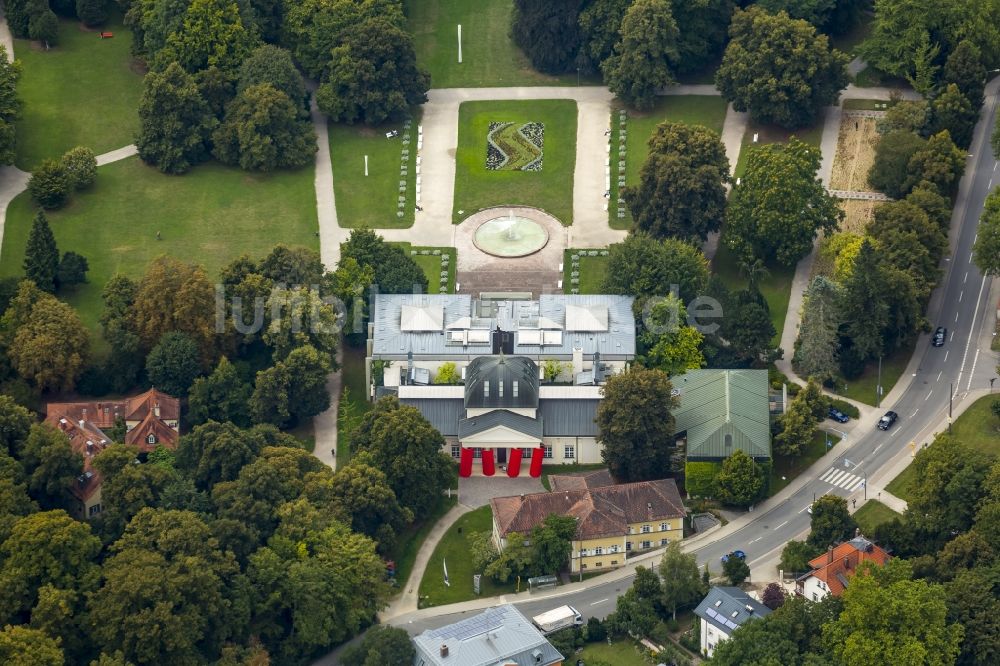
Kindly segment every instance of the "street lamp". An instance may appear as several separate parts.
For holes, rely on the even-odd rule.
[[[867,474],[866,470],[862,469],[862,472],[864,476],[863,481],[864,500],[867,501]],[[843,458],[845,467],[852,467],[858,472],[858,464],[853,462],[846,458]]]

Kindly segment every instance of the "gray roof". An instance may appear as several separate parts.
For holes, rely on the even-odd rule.
[[[522,415],[503,409],[498,409],[479,416],[463,419],[458,423],[458,437],[462,439],[491,429],[495,427],[506,427],[534,438],[541,440],[543,435],[543,428],[540,420]]]
[[[694,611],[697,616],[707,621],[729,635],[737,628],[753,618],[766,616],[772,611],[738,587],[712,587],[706,596]]]
[[[539,414],[543,422],[543,431],[545,436],[558,437],[596,437],[598,429],[595,420],[599,400],[581,399],[542,399],[539,403]]]
[[[550,666],[562,661],[563,657],[526,618],[512,605],[508,604],[488,609],[480,614],[437,629],[426,630],[413,639],[416,650],[413,666],[495,666],[499,664],[515,664],[519,666]],[[441,657],[442,649],[447,646],[447,656]]]
[[[404,358],[410,350],[415,357],[444,358],[467,358],[493,353],[491,334],[498,328],[515,334],[512,354],[534,358],[571,358],[574,347],[579,347],[588,358],[598,351],[605,360],[634,358],[636,346],[636,327],[632,311],[633,297],[613,295],[566,295],[546,294],[533,301],[479,301],[466,294],[378,294],[372,308],[371,320],[374,327],[372,355],[377,358]],[[441,316],[443,328],[436,330],[401,330],[404,326],[411,329],[432,328],[438,320],[438,312]]]
[[[687,458],[717,460],[726,458],[738,449],[755,458],[770,458],[771,454],[768,378],[766,370],[707,370],[690,370],[671,379],[680,403],[674,414],[676,421],[675,432],[687,432]]]
[[[421,413],[442,436],[453,437],[458,435],[458,422],[465,417],[464,401],[460,398],[451,399],[429,398],[401,398],[400,402],[417,408]]]
[[[529,358],[500,355],[490,355],[476,358],[471,361],[466,370],[465,393],[465,408],[536,408],[538,404],[538,366]]]

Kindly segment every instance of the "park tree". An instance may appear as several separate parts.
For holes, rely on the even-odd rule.
[[[723,565],[723,573],[729,580],[732,586],[740,586],[750,575],[750,568],[743,559],[736,557],[729,557]]]
[[[661,370],[633,367],[611,376],[601,390],[602,398],[597,411],[598,440],[602,445],[602,460],[607,464],[612,475],[619,483],[662,478],[670,469],[670,455],[673,448],[674,418],[671,412],[678,404],[677,398],[672,395],[672,387],[668,375]]]
[[[877,357],[882,350],[884,343],[883,334],[889,322],[889,306],[885,291],[885,273],[880,259],[871,241],[866,238],[862,243],[854,263],[854,269],[843,285],[839,300],[840,318],[844,323],[842,332],[851,340],[851,347],[857,357],[863,361]]]
[[[0,164],[12,164],[14,160],[16,140],[14,126],[14,122],[20,117],[22,105],[17,95],[17,83],[21,75],[21,61],[11,60],[5,46],[0,45]]]
[[[895,557],[883,567],[878,567],[869,562],[862,563],[842,595],[844,610],[838,617],[823,627],[823,640],[832,658],[846,666],[860,666],[874,663],[887,664],[914,662],[929,664],[953,664],[959,653],[963,635],[962,625],[947,622],[947,607],[942,588],[922,580],[911,580],[912,570],[908,561]]]
[[[793,266],[811,250],[814,241],[819,232],[834,232],[844,215],[833,197],[829,195],[817,175],[820,162],[819,151],[794,138],[787,144],[770,144],[751,148],[745,173],[740,186],[734,190],[726,216],[728,245],[748,262],[758,257],[766,262],[774,261],[786,266]]]
[[[613,633],[647,636],[659,620],[652,599],[641,597],[634,586],[618,597],[615,610],[606,620]]]
[[[725,43],[734,5],[734,0],[687,0],[683,2],[673,2],[673,16],[679,29],[677,41],[677,59],[674,65],[675,71],[681,75],[702,70],[715,61],[722,52]]]
[[[580,29],[578,23],[582,0],[557,0],[541,3],[530,0],[514,0],[510,31],[513,42],[524,52],[535,69],[545,74],[559,74],[569,70],[574,63],[580,44]]]
[[[328,71],[316,94],[318,108],[333,120],[351,123],[360,121],[370,125],[403,117],[411,107],[426,102],[431,76],[417,65],[412,36],[389,18],[377,17],[366,20],[346,34],[343,43],[333,49]]]
[[[70,491],[76,483],[76,479],[83,471],[83,457],[72,449],[68,437],[49,423],[33,424],[24,443],[20,457],[26,476],[28,489],[31,496],[44,509],[52,509],[69,507],[72,497]]]
[[[171,331],[186,333],[198,344],[203,363],[211,362],[215,355],[215,297],[214,290],[203,268],[162,254],[150,263],[138,285],[131,311],[131,328],[139,338],[145,350],[151,350],[163,335]]]
[[[988,457],[956,438],[943,434],[936,437],[932,445],[920,451],[913,461],[914,470],[921,482],[914,485],[908,506],[909,523],[919,528],[923,528],[926,539],[941,544],[951,539],[954,533],[966,532],[974,524],[976,504],[983,494],[983,483],[989,471],[990,463]]]
[[[32,383],[40,390],[72,390],[87,361],[89,349],[88,333],[73,307],[47,295],[40,297],[32,307],[25,323],[17,329],[9,348],[8,355],[14,368],[22,378]]]
[[[75,6],[77,15],[82,23],[89,27],[99,26],[103,24],[107,21],[109,14],[109,7],[110,3],[106,0],[76,0]]]
[[[192,166],[209,158],[211,134],[217,122],[191,76],[178,63],[171,63],[162,71],[152,71],[145,76],[142,96],[139,103],[140,128],[136,141],[139,156],[145,162],[155,166],[164,173],[179,174],[188,171]]]
[[[1000,656],[1000,598],[996,577],[987,566],[958,572],[954,579],[945,586],[949,622],[960,624],[965,629],[957,663],[982,666],[995,662]]]
[[[270,424],[281,427],[297,424],[326,410],[330,404],[330,394],[326,387],[327,377],[335,368],[332,356],[309,345],[303,345],[293,349],[287,356],[270,368],[258,372],[254,388],[249,405],[252,421],[259,424]]]
[[[213,66],[197,72],[192,76],[198,91],[205,103],[210,114],[216,121],[220,121],[224,116],[226,106],[232,101],[236,94],[235,89],[236,84],[235,73],[223,70],[216,66]]]
[[[425,515],[434,506],[444,489],[449,486],[453,474],[451,460],[442,453],[443,440],[440,434],[414,407],[402,404],[392,396],[380,399],[365,415],[351,439],[352,450],[357,452],[357,462],[367,464],[383,471],[399,502],[416,516]]]
[[[918,135],[924,131],[930,121],[930,103],[924,99],[917,100],[899,100],[885,111],[883,117],[876,120],[876,130],[883,135],[896,131],[912,132]]]
[[[672,618],[676,619],[676,610],[696,604],[707,592],[707,586],[701,578],[695,556],[681,551],[680,541],[672,541],[668,545],[658,566],[658,570],[662,588],[660,600],[665,610],[671,613]]]
[[[213,134],[214,154],[221,162],[250,171],[268,172],[284,168],[299,168],[311,162],[316,151],[316,136],[311,124],[303,117],[286,95],[267,82],[245,88],[228,107],[225,118]]]
[[[978,234],[973,249],[973,255],[975,263],[984,274],[994,276],[1000,274],[1000,192],[994,191],[985,199],[984,210],[981,216]]]
[[[814,548],[806,541],[789,540],[785,545],[782,551],[779,563],[779,568],[788,573],[800,574],[810,570],[809,562],[819,554],[822,550]]]
[[[193,0],[186,8],[180,27],[167,35],[163,49],[153,56],[154,68],[159,69],[175,62],[188,72],[193,73],[214,66],[227,71],[236,71],[242,62],[247,58],[259,41],[253,29],[244,25],[239,4],[226,0]]]
[[[46,210],[54,210],[63,207],[68,199],[72,185],[70,179],[61,163],[52,159],[45,159],[35,167],[28,182],[28,189],[33,200],[40,206]]]
[[[59,261],[59,253],[53,233],[44,212],[38,211],[34,219],[28,238],[22,267],[26,278],[32,281],[39,289],[51,293],[55,292]]]
[[[347,241],[340,244],[341,262],[348,258],[354,258],[361,267],[370,266],[374,272],[374,283],[378,288],[380,293],[397,294],[420,292],[426,293],[428,286],[427,278],[420,266],[398,246],[389,244],[372,229],[353,229]]]
[[[39,8],[39,11],[29,18],[28,29],[28,38],[32,40],[41,42],[45,45],[46,49],[57,45],[59,24],[57,15],[47,7],[47,3],[41,1],[30,3]]]
[[[367,631],[359,644],[350,646],[341,654],[340,661],[344,666],[392,666],[398,664],[409,664],[414,660],[415,649],[407,632],[403,629],[384,625],[374,627]]]
[[[248,405],[252,390],[250,384],[242,378],[235,365],[223,356],[212,373],[205,377],[199,377],[195,379],[188,394],[188,417],[193,424],[198,425],[209,421],[228,422],[242,428],[249,427],[250,421]]]
[[[607,293],[635,296],[639,310],[651,296],[665,296],[677,286],[677,296],[686,303],[701,294],[708,280],[709,274],[708,261],[698,247],[683,241],[671,238],[656,240],[643,233],[631,233],[620,243],[612,244],[609,249],[608,267],[601,290]]]
[[[620,40],[616,43],[613,54],[601,63],[605,83],[624,103],[639,110],[650,110],[654,105],[658,91],[676,82],[669,63],[678,59],[676,44],[679,32],[672,14],[670,0],[635,0],[627,9],[620,27]]]
[[[719,641],[712,658],[712,663],[722,666],[737,666],[747,663],[747,655],[752,655],[752,662],[758,664],[780,664],[790,666],[805,666],[832,663],[822,644],[822,628],[824,624],[837,618],[841,611],[840,598],[828,594],[824,599],[817,603],[798,596],[791,597],[778,610],[754,621],[746,623],[735,631],[729,640]]]
[[[984,84],[988,77],[988,73],[983,61],[981,50],[971,40],[963,39],[948,56],[942,71],[942,81],[946,84],[955,84],[974,109],[978,110],[983,105]]]
[[[688,319],[686,308],[675,295],[670,294],[663,299],[652,304],[645,314],[643,321],[643,330],[639,337],[640,346],[644,349],[641,359],[644,366],[650,368],[658,368],[671,376],[682,374],[687,370],[702,368],[705,364],[705,357],[700,347],[705,337],[695,328],[684,324]]]
[[[837,0],[760,0],[756,4],[770,13],[775,14],[783,11],[792,18],[806,21],[821,31],[825,28],[837,3]]]
[[[812,505],[811,530],[806,543],[816,549],[824,549],[852,537],[857,526],[849,512],[846,498],[828,494],[820,497]]]
[[[58,266],[56,277],[57,284],[60,289],[66,287],[85,283],[87,282],[86,275],[89,269],[89,263],[85,257],[73,251],[68,251],[63,254]]]
[[[950,228],[950,223],[952,215],[952,209],[951,202],[940,193],[936,186],[928,182],[921,182],[907,195],[905,200],[923,210],[942,232],[947,234]]]
[[[718,499],[724,503],[739,506],[747,506],[757,501],[766,489],[765,476],[762,470],[751,457],[741,450],[737,449],[723,461],[721,468],[716,477],[716,486]]]
[[[84,190],[93,185],[97,175],[97,164],[95,155],[91,149],[83,146],[78,146],[63,154],[60,162],[67,177],[71,188],[75,190]]]
[[[870,236],[877,239],[886,261],[891,265],[910,274],[914,279],[920,298],[926,298],[937,281],[940,273],[939,264],[947,245],[947,234],[936,222],[932,221],[925,211],[909,201],[896,201],[877,207],[867,231]]]
[[[14,666],[62,666],[66,663],[64,653],[58,641],[43,631],[23,625],[7,625],[0,632],[0,663],[10,664]]]
[[[325,272],[324,266],[318,251],[304,247],[292,247],[282,244],[277,244],[257,265],[256,271],[274,283],[278,284],[310,286],[322,283]]]
[[[563,569],[569,561],[572,549],[572,542],[575,538],[577,525],[576,517],[554,514],[549,514],[540,524],[535,526],[531,531],[532,565],[537,575],[553,573]]]
[[[131,313],[138,287],[136,283],[129,278],[117,273],[107,282],[102,291],[102,299],[104,306],[100,319],[103,336],[115,353],[108,360],[108,367],[113,377],[113,385],[116,391],[123,392],[134,384],[144,365],[144,359],[139,338],[132,328]]]
[[[777,583],[772,582],[767,585],[762,594],[762,603],[773,611],[781,607],[786,602],[786,596],[783,588]]]
[[[146,367],[148,377],[153,384],[167,393],[176,396],[186,396],[192,383],[201,373],[200,353],[197,345],[190,336],[175,330],[163,335],[147,356]]]
[[[717,330],[705,339],[705,353],[711,364],[720,367],[736,365],[743,367],[750,365],[757,367],[766,366],[781,356],[781,350],[774,348],[772,342],[776,334],[767,303],[757,287],[748,287],[735,294],[719,289],[716,282],[710,284],[709,293],[719,304],[724,315]]]
[[[906,184],[910,177],[909,166],[911,159],[926,145],[926,141],[912,131],[900,129],[884,134],[878,143],[873,162],[868,174],[868,181],[873,188],[893,198],[903,198],[907,193]]]
[[[316,290],[304,288],[292,289],[274,289],[267,303],[268,322],[263,334],[263,340],[273,351],[273,357],[277,360],[285,359],[295,348],[305,345],[311,345],[324,354],[335,355],[339,340],[340,328],[336,312],[331,304],[325,303]]]
[[[158,506],[165,490],[176,477],[176,471],[152,464],[136,464],[140,451],[135,445],[114,444],[101,451],[93,460],[93,466],[102,475],[101,494],[102,509],[100,523],[105,539],[110,541],[121,535],[129,521],[145,508]]]
[[[283,92],[297,109],[301,117],[308,117],[308,95],[302,75],[295,66],[289,51],[272,44],[265,44],[256,48],[240,65],[235,92],[240,93],[248,88],[262,84],[269,84],[277,90]]]
[[[782,430],[774,439],[774,450],[777,454],[787,456],[797,456],[811,442],[819,420],[816,415],[805,390],[801,390],[791,401],[787,409],[780,419]],[[818,387],[812,378],[808,383],[818,391]]]
[[[15,457],[21,445],[27,437],[34,419],[29,411],[8,395],[0,394],[0,453]]]
[[[964,172],[966,157],[966,153],[955,145],[948,130],[943,130],[929,138],[923,146],[913,154],[908,165],[909,178],[904,185],[904,194],[908,193],[917,185],[925,181],[935,185],[942,194],[952,197],[957,193],[959,182]]]
[[[931,104],[932,117],[929,132],[936,133],[948,130],[956,146],[963,149],[967,149],[971,145],[975,123],[978,119],[979,111],[961,91],[956,84],[950,83],[943,91],[934,98]]]
[[[614,45],[619,42],[622,21],[632,0],[593,0],[580,12],[579,19],[580,39],[581,45],[578,60],[587,63],[588,71],[599,71],[601,64],[614,54]]]
[[[639,185],[624,188],[622,195],[632,214],[636,228],[655,238],[673,237],[693,241],[704,241],[711,232],[718,231],[725,214],[726,194],[725,184],[729,181],[729,163],[719,135],[704,126],[665,122],[658,125],[648,142],[649,152],[640,172]]]
[[[839,286],[824,276],[815,276],[804,294],[803,301],[802,318],[792,360],[794,366],[801,376],[815,377],[822,382],[835,377],[838,368],[836,354],[837,334],[839,323],[838,303]]]
[[[300,448],[298,441],[292,436],[281,432],[272,426],[262,425],[247,429],[238,427],[232,423],[211,421],[197,426],[179,439],[176,455],[176,466],[195,482],[199,489],[209,490],[217,483],[236,480],[243,467],[257,459],[266,447],[279,447]]]
[[[773,15],[753,5],[745,11],[735,10],[730,27],[731,39],[715,78],[716,84],[723,96],[732,103],[737,111],[748,111],[755,120],[794,129],[811,125],[822,108],[836,102],[840,92],[849,82],[846,66],[849,59],[846,55],[830,47],[827,36],[816,34],[815,28],[805,21],[791,19],[783,12]]]
[[[333,275],[333,291],[344,307],[344,317],[342,328],[347,342],[353,346],[358,346],[363,343],[367,336],[365,324],[368,313],[367,294],[375,279],[375,269],[369,265],[361,266],[354,257],[347,257],[338,262],[337,268]]]
[[[355,532],[370,536],[378,543],[380,552],[389,553],[395,547],[396,537],[406,525],[413,522],[415,514],[400,504],[384,473],[378,469],[362,463],[355,463],[347,466],[337,471],[330,480],[330,492],[334,499],[333,504]]]

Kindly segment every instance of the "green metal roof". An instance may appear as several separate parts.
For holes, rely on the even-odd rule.
[[[671,379],[681,404],[674,413],[677,433],[687,432],[687,459],[723,460],[738,449],[755,458],[771,458],[768,378],[766,370],[706,370],[689,371]]]

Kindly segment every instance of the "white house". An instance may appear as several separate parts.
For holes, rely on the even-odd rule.
[[[747,622],[770,614],[771,610],[739,588],[735,587],[712,587],[694,612],[700,619],[701,653],[707,657],[711,657],[719,643],[728,639],[737,628]]]

